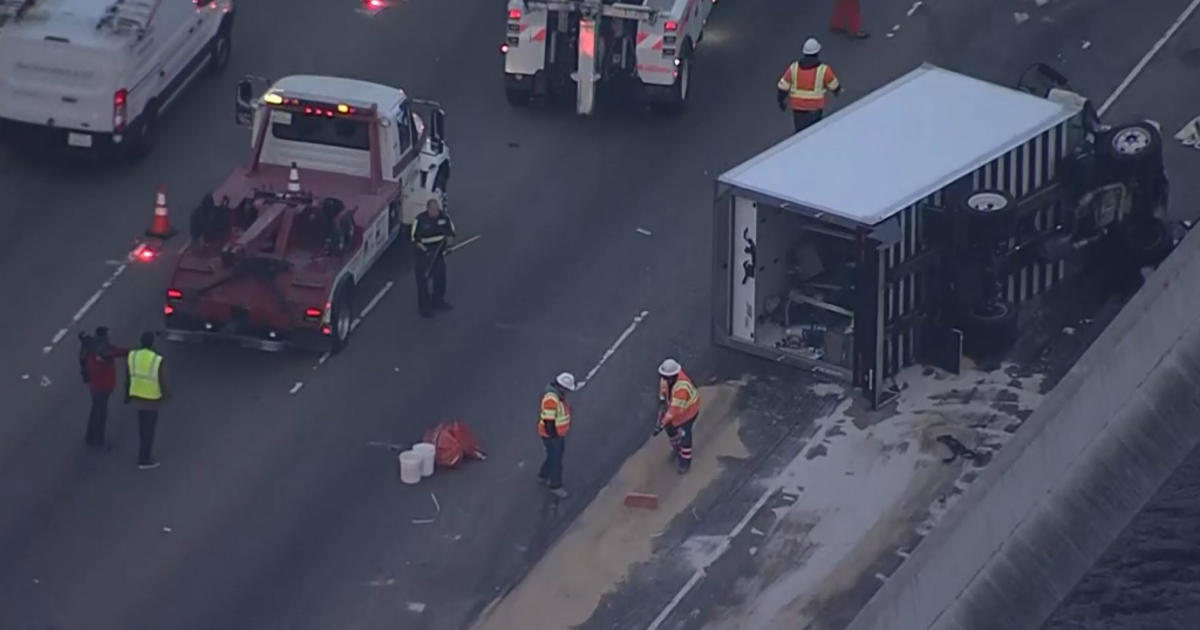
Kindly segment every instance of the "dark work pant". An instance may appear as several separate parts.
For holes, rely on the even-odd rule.
[[[549,487],[553,489],[562,487],[563,459],[565,448],[565,437],[547,437],[542,439],[545,450],[546,456],[539,473],[539,478],[547,480]]]
[[[91,445],[101,446],[105,440],[108,402],[112,392],[91,392],[91,405],[88,419],[85,443]]]
[[[799,132],[821,120],[823,116],[823,110],[809,111],[793,110],[793,114],[795,133]]]
[[[137,411],[139,436],[139,450],[138,461],[139,465],[143,465],[153,463],[152,450],[158,416],[158,410],[152,410],[142,409]]]
[[[692,457],[692,440],[693,428],[698,416],[678,426],[667,426],[665,430],[679,458],[680,462],[686,465],[690,464]]]
[[[446,286],[446,268],[444,255],[418,254],[414,268],[416,276],[417,293],[419,310],[423,313],[429,312],[433,306],[440,304],[444,301]],[[432,292],[429,290],[432,282]]]

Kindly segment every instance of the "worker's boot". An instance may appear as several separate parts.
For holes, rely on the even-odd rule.
[[[560,487],[558,488],[551,488],[549,492],[552,495],[560,499],[568,498],[569,494],[564,488]]]
[[[678,462],[677,469],[679,474],[686,474],[690,470],[691,460],[687,459],[680,458]]]

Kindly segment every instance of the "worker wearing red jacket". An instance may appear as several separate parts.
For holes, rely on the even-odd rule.
[[[126,357],[128,349],[113,345],[108,339],[108,327],[100,326],[95,329],[95,334],[89,337],[80,332],[80,338],[82,345],[80,360],[81,376],[90,389],[91,402],[85,439],[85,445],[98,448],[109,448],[105,438],[108,403],[116,383],[116,370],[115,359]]]
[[[665,430],[669,438],[678,461],[678,470],[681,475],[690,469],[692,458],[692,449],[693,429],[700,410],[700,396],[694,384],[675,359],[668,358],[661,363],[658,369],[659,377],[659,394],[660,408],[665,407],[661,413],[655,433]]]

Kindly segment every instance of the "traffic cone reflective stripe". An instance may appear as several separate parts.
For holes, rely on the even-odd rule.
[[[170,223],[167,208],[165,193],[161,188],[157,193],[153,219],[150,228],[146,231],[146,235],[152,237],[162,239],[167,239],[173,236],[177,232]]]
[[[293,162],[290,169],[287,187],[287,191],[290,193],[300,193],[301,191],[299,179],[299,174],[297,166],[295,162]]]

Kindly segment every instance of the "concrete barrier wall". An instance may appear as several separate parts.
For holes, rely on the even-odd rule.
[[[1120,532],[1200,440],[1200,234],[1191,234],[1154,274],[1002,450],[932,534],[925,538],[850,624],[846,630],[1013,630],[1038,628]]]

